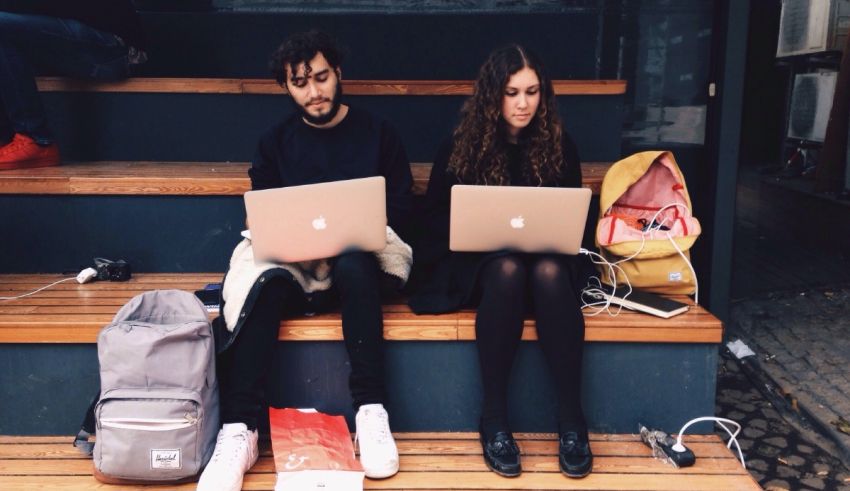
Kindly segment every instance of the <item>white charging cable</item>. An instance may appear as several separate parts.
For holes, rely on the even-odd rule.
[[[674,248],[688,266],[694,280],[695,287],[694,300],[695,304],[699,305],[699,288],[697,276],[690,260],[686,257],[681,249],[668,231],[664,231],[666,236]],[[650,225],[655,223],[660,213],[667,208],[676,207],[683,207],[687,212],[687,206],[681,203],[670,203],[660,208],[653,216]],[[666,217],[654,227],[650,226],[647,231],[651,233],[654,240],[654,231],[659,230],[670,217]]]
[[[594,276],[589,279],[596,284],[589,283],[581,292],[593,298],[601,299],[599,301],[589,302],[582,296],[582,309],[589,308],[592,310],[586,315],[591,316],[595,316],[603,312],[607,312],[610,316],[615,316],[619,314],[623,307],[619,305],[615,312],[611,310],[611,292],[608,292],[602,282],[598,277]],[[608,268],[608,276],[613,283],[614,291],[617,287],[616,274],[616,269],[621,272],[626,284],[627,288],[624,298],[628,296],[632,290],[624,271],[618,265],[619,261],[615,263],[609,262],[602,256],[597,253],[581,248],[578,252],[589,256],[593,264],[602,265]]]
[[[29,296],[37,293],[51,287],[64,282],[77,279],[75,277],[68,277],[70,278],[65,278],[30,292],[21,295],[8,297],[0,297],[0,301],[5,300],[10,300],[17,299]]]
[[[652,232],[660,229],[663,224],[670,218],[666,216],[662,222],[656,223],[658,217],[663,211],[669,208],[684,208],[687,213],[688,209],[686,205],[682,203],[678,202],[674,202],[663,206],[656,211],[652,218],[648,223],[647,230],[643,233]],[[656,224],[653,228],[652,224]],[[655,235],[652,235],[653,240]]]
[[[615,291],[617,287],[616,269],[620,272],[625,280],[628,287],[627,293],[623,298],[630,294],[632,289],[624,270],[617,265],[632,259],[639,255],[645,247],[647,235],[654,241],[656,231],[663,231],[674,248],[687,265],[692,275],[695,286],[694,300],[695,304],[699,305],[699,286],[697,277],[694,267],[668,231],[660,230],[670,217],[663,218],[661,222],[657,222],[658,218],[663,211],[670,208],[681,207],[688,211],[687,204],[676,202],[661,206],[653,215],[646,229],[641,232],[641,244],[635,253],[611,263],[600,255],[582,248],[579,253],[588,255],[593,263],[597,265],[603,265],[607,267],[607,278]],[[610,299],[604,290],[598,278],[594,277],[600,285],[587,285],[583,292],[595,297],[602,295],[608,301],[600,302],[587,302],[583,300],[583,307],[594,307],[598,309],[591,312],[588,316],[594,316],[606,310],[612,316],[619,314],[622,307],[615,313],[610,312]]]
[[[81,284],[95,280],[98,272],[93,268],[89,267],[82,270],[74,277],[65,278],[54,282],[50,284],[30,292],[18,296],[0,297],[0,301],[18,299],[33,295],[48,288],[67,281],[74,280]]]
[[[667,237],[673,246],[688,266],[691,272],[695,287],[694,298],[694,303],[699,306],[699,285],[698,281],[697,276],[690,260],[685,256],[683,252],[676,243],[668,232]]]
[[[591,282],[595,281],[596,285],[589,283],[582,291],[582,305],[581,310],[590,309],[586,316],[592,317],[598,315],[603,312],[607,312],[611,316],[617,316],[624,307],[618,303],[616,310],[611,310],[612,298],[608,291],[603,286],[598,277],[590,277]],[[599,300],[588,302],[586,296]]]
[[[704,421],[712,421],[716,423],[728,433],[730,437],[727,447],[731,449],[733,442],[736,446],[741,464],[746,470],[746,465],[740,444],[737,440],[737,436],[741,431],[742,428],[740,424],[730,419],[710,416],[711,417],[698,417],[687,422],[678,433],[676,442],[672,449],[677,452],[686,451],[682,441],[686,430],[693,424]],[[738,427],[734,433],[723,423],[728,423]]]

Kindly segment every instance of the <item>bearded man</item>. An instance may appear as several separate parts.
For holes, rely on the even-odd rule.
[[[267,274],[254,279],[250,292],[231,319],[227,317],[228,307],[222,306],[228,330],[220,373],[222,426],[214,454],[200,480],[198,490],[239,490],[245,473],[257,461],[257,418],[265,405],[262,381],[271,364],[282,316],[324,311],[340,306],[344,339],[351,364],[349,385],[356,415],[357,439],[366,477],[386,478],[398,472],[398,452],[388,424],[384,378],[384,349],[380,284],[383,269],[373,252],[349,252],[328,260],[331,289],[308,293],[289,273]],[[253,190],[284,187],[383,175],[386,183],[387,222],[391,230],[404,228],[412,208],[412,178],[409,162],[398,135],[388,123],[365,110],[340,103],[342,89],[341,52],[328,34],[314,30],[289,36],[272,56],[271,68],[278,82],[288,93],[296,111],[261,137],[249,174]],[[233,258],[223,289],[226,303],[234,264]]]

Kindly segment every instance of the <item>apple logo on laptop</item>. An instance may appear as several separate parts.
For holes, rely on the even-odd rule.
[[[524,219],[521,214],[520,216],[516,217],[510,219],[510,226],[515,229],[520,229],[524,228],[525,224]]]
[[[319,217],[312,220],[312,225],[315,230],[323,230],[327,228],[327,224],[325,219],[321,214]]]

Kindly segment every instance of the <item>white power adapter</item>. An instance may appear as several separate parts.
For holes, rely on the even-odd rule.
[[[83,284],[94,280],[97,276],[97,272],[93,267],[88,267],[79,272],[76,277],[77,283]]]

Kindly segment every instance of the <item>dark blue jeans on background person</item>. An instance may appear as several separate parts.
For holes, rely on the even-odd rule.
[[[44,16],[0,12],[0,145],[7,143],[17,133],[25,134],[41,145],[49,145],[53,140],[35,82],[32,64],[32,60],[38,60],[39,66],[49,67],[52,73],[81,78],[111,80],[126,78],[129,72],[128,50],[119,37],[107,32],[99,31],[77,21]]]

